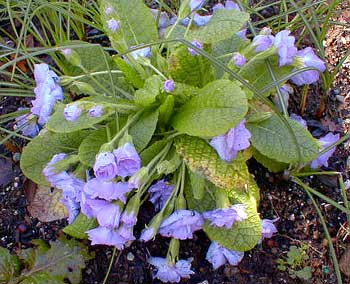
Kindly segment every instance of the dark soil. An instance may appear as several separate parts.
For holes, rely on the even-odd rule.
[[[305,265],[312,267],[313,278],[305,283],[337,283],[324,232],[316,211],[306,193],[285,176],[278,174],[272,174],[252,159],[249,166],[261,190],[260,212],[262,217],[271,219],[279,217],[277,224],[278,234],[245,254],[243,261],[236,267],[228,266],[222,267],[215,271],[205,259],[205,255],[210,242],[203,232],[196,233],[195,239],[181,242],[181,258],[193,257],[193,269],[195,273],[190,280],[185,280],[180,283],[203,284],[240,283],[249,284],[304,283],[297,279],[291,278],[288,273],[277,269],[277,258],[285,257],[291,245],[308,245],[308,254],[310,259]],[[65,220],[46,223],[31,218],[26,208],[28,202],[23,187],[24,178],[19,169],[18,156],[24,141],[11,140],[0,147],[0,153],[12,161],[12,180],[5,186],[0,187],[0,246],[8,248],[12,251],[31,246],[30,241],[34,239],[53,240],[62,234],[61,230],[66,224]],[[322,94],[318,85],[313,86],[309,89],[305,109],[301,108],[301,92],[296,91],[290,100],[290,112],[302,114],[314,136],[319,137],[329,131],[343,133],[349,126],[350,119],[349,104],[349,93],[350,89],[348,65],[344,66],[336,77],[332,92],[328,94]],[[152,268],[146,261],[149,256],[165,256],[169,240],[157,237],[155,241],[144,244],[137,241],[118,255],[117,260],[114,264],[107,283],[111,284],[142,283],[162,283],[152,278]],[[322,200],[316,199],[319,207],[324,215],[339,259],[350,243],[350,238],[345,215]],[[100,284],[104,278],[112,255],[112,249],[104,246],[91,246],[90,250],[97,256],[88,263],[83,275],[83,284]],[[327,57],[330,67],[335,66],[350,45],[350,35],[346,27],[334,26],[327,37]],[[342,200],[337,178],[330,176],[314,176],[304,180],[307,184],[340,203]],[[348,163],[349,144],[343,143],[331,158],[328,170],[342,171],[344,180],[348,180],[349,162]],[[27,102],[13,98],[1,98],[0,114],[12,111]],[[145,203],[136,230],[136,238],[154,213],[152,205]],[[348,22],[350,13],[347,6],[342,6],[336,20]],[[344,276],[343,283],[350,283]],[[276,11],[267,11],[264,13],[276,13]]]

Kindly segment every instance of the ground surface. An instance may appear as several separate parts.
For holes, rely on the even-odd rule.
[[[194,257],[193,268],[196,273],[192,278],[180,283],[208,283],[212,284],[227,283],[263,284],[272,283],[301,283],[301,281],[291,278],[287,272],[280,271],[277,267],[277,259],[286,255],[289,246],[307,244],[310,258],[305,264],[312,267],[313,278],[307,283],[337,283],[329,256],[327,243],[317,214],[305,192],[281,175],[272,174],[252,160],[250,164],[250,169],[261,189],[261,200],[260,211],[263,218],[281,218],[277,223],[278,234],[245,254],[243,261],[236,267],[226,266],[214,271],[205,259],[205,253],[210,243],[203,233],[198,233],[193,240],[181,243],[181,258]],[[6,247],[14,251],[21,248],[30,246],[30,240],[38,238],[46,240],[53,240],[61,233],[60,229],[65,225],[65,221],[42,223],[29,216],[27,209],[28,197],[23,187],[24,178],[20,173],[17,156],[23,146],[22,141],[11,141],[0,148],[0,153],[11,159],[1,160],[2,170],[8,172],[8,183],[0,187],[0,246]],[[350,89],[349,78],[350,64],[345,64],[336,77],[332,91],[328,94],[321,94],[319,86],[315,85],[309,89],[305,109],[300,109],[301,101],[300,89],[290,99],[290,111],[298,114],[302,114],[314,136],[318,137],[329,131],[343,133],[348,127],[350,121],[349,100]],[[112,284],[137,283],[161,283],[152,279],[152,268],[145,262],[148,256],[164,256],[168,247],[165,239],[157,238],[146,245],[136,242],[122,252],[112,269],[108,283]],[[350,243],[350,237],[346,235],[346,216],[321,200],[316,200],[324,215],[339,258]],[[344,26],[333,26],[329,32],[325,42],[327,59],[331,70],[350,47],[350,31]],[[97,257],[90,261],[84,272],[84,284],[95,284],[101,283],[107,269],[111,255],[111,249],[102,246],[90,247]],[[331,198],[341,202],[341,196],[336,178],[323,176],[306,180],[309,184]],[[329,163],[329,170],[344,172],[344,180],[348,179],[349,166],[348,155],[349,145],[343,144],[336,152]],[[25,104],[25,101],[12,98],[2,98],[0,114],[15,110],[19,106]],[[136,236],[153,214],[153,207],[146,203],[136,229]],[[344,4],[339,10],[339,15],[334,19],[345,23],[350,21],[350,10]],[[344,284],[350,282],[344,276]]]

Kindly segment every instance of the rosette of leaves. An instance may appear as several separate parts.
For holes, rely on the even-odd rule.
[[[270,58],[273,70],[279,70],[276,54],[248,58],[249,65],[239,72],[228,62],[218,60],[250,44],[234,35],[243,28],[249,15],[243,12],[227,10],[221,11],[204,27],[190,26],[187,32],[180,28],[169,27],[161,34],[150,11],[141,0],[134,1],[130,10],[129,1],[119,0],[114,1],[100,0],[101,19],[105,31],[118,55],[110,56],[101,46],[78,42],[69,43],[80,63],[76,65],[59,54],[57,64],[63,68],[66,92],[84,94],[84,98],[68,103],[78,105],[82,110],[80,117],[74,121],[65,120],[64,112],[65,104],[58,105],[45,129],[24,148],[20,166],[27,177],[40,184],[49,185],[41,171],[55,154],[62,152],[78,158],[60,163],[60,169],[68,170],[75,175],[85,179],[86,171],[92,168],[103,144],[113,141],[116,146],[126,134],[131,136],[133,143],[142,159],[142,165],[148,168],[149,174],[144,184],[148,186],[154,181],[166,176],[170,182],[176,184],[183,166],[187,168],[185,179],[181,181],[185,190],[185,207],[201,212],[216,209],[215,191],[223,190],[232,204],[241,203],[246,206],[248,218],[229,229],[214,227],[206,223],[204,229],[210,239],[230,249],[244,251],[253,248],[261,238],[261,222],[258,212],[259,190],[248,170],[246,162],[252,155],[267,167],[280,171],[292,164],[307,163],[317,155],[319,148],[317,141],[302,127],[290,119],[281,115],[266,97],[269,93],[261,95],[258,90],[266,87],[274,80],[267,75],[263,59]],[[223,161],[209,144],[210,139],[226,133],[245,118],[247,122],[247,127],[251,133],[251,148],[244,150],[231,162]],[[96,226],[96,221],[86,222],[86,217],[80,214],[74,223],[68,226],[65,231],[74,237],[85,238],[85,231]],[[204,48],[193,55],[189,52],[190,42],[195,39],[204,43]],[[95,106],[102,106],[104,113],[99,117],[89,117],[88,110]],[[175,88],[167,93],[163,87],[167,79],[174,80]],[[150,47],[150,56],[135,56],[135,52]],[[112,30],[108,25],[109,20],[116,20],[119,26]],[[219,66],[224,66],[227,73],[223,74]],[[284,68],[281,76],[291,70]],[[128,194],[128,199],[134,195],[133,191]],[[256,82],[253,78],[264,78]]]

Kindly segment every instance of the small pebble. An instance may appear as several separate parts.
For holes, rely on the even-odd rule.
[[[344,103],[344,96],[338,95],[336,95],[337,102],[338,100],[340,103]]]
[[[289,217],[290,222],[291,221],[295,221],[295,215],[293,214],[292,213]]]
[[[134,254],[131,252],[130,251],[127,255],[127,260],[129,261],[133,261],[135,258]]]

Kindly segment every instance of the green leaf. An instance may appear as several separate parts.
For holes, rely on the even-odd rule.
[[[64,277],[58,276],[53,276],[47,273],[36,273],[35,275],[29,276],[25,279],[19,283],[22,284],[48,284],[46,283],[55,284],[66,284],[66,283],[63,278]]]
[[[161,105],[159,108],[159,123],[163,124],[161,125],[166,125],[171,117],[172,116],[175,102],[175,100],[174,96],[170,95],[168,95],[165,100]]]
[[[253,155],[256,160],[270,171],[274,173],[282,172],[284,170],[289,166],[287,163],[279,162],[275,160],[269,158],[263,155],[257,150],[254,147],[253,150]]]
[[[248,215],[248,218],[242,221],[235,223],[233,227],[229,229],[212,226],[207,221],[204,226],[204,230],[210,239],[229,249],[240,251],[246,251],[252,249],[259,241],[261,237],[261,221],[259,215],[257,211],[257,204],[256,200],[252,194],[242,192],[240,193],[236,193],[236,197],[240,197],[237,199],[237,203],[241,203],[246,205],[246,211]]]
[[[169,58],[169,66],[170,76],[174,81],[187,84],[198,87],[202,87],[206,85],[210,81],[214,80],[214,71],[210,61],[201,56],[192,56],[189,52],[186,46],[182,45],[172,52]]]
[[[216,42],[232,37],[232,35],[236,33],[242,29],[244,25],[249,19],[249,14],[235,10],[220,9],[214,14],[208,24],[201,28],[191,31],[188,36],[191,38],[196,39],[204,43],[212,43]]]
[[[119,57],[113,57],[114,62],[116,63],[119,68],[124,74],[127,81],[137,88],[142,88],[144,84],[144,82],[142,78],[141,77],[131,65],[125,60]]]
[[[14,255],[11,255],[9,251],[7,249],[0,247],[0,284],[6,284],[10,282],[10,280],[14,278],[19,272],[20,267],[20,263],[18,257]]]
[[[152,75],[151,77],[147,78],[143,87],[143,88],[137,90],[135,93],[134,100],[135,98],[135,103],[140,106],[145,107],[149,106],[156,102],[156,97],[160,94],[160,90],[162,86],[162,81],[159,75]]]
[[[79,284],[82,278],[82,269],[85,268],[85,260],[90,259],[87,248],[75,240],[64,240],[58,240],[50,243],[51,247],[47,251],[43,252],[39,250],[36,250],[36,257],[35,262],[31,270],[24,272],[22,275],[26,280],[29,279],[35,283],[41,284],[46,283],[61,283],[58,281],[67,278],[73,284]],[[50,282],[43,282],[45,278]],[[29,281],[23,283],[33,283]]]
[[[36,137],[23,149],[20,165],[25,176],[39,184],[50,185],[46,180],[42,172],[44,168],[54,155],[60,153],[68,153],[76,152],[81,142],[90,132],[86,130],[80,131],[69,133],[62,133],[42,132]]]
[[[303,268],[303,269],[295,271],[294,272],[297,277],[302,279],[305,280],[310,280],[312,277],[312,270],[310,266],[307,266]]]
[[[235,83],[229,80],[220,79],[210,83],[200,90],[199,95],[189,100],[178,112],[173,119],[173,127],[180,132],[195,136],[211,137],[223,134],[236,125],[243,119],[248,109],[247,99],[243,90]]]
[[[156,129],[158,118],[159,113],[158,110],[154,110],[156,111],[148,111],[142,114],[138,121],[130,127],[129,132],[129,134],[133,137],[133,141],[134,145],[138,152],[142,151],[148,144],[150,142],[153,135]]]
[[[106,128],[101,128],[95,131],[94,131],[83,140],[79,148],[79,158],[81,162],[90,167],[93,167],[97,153],[98,153],[101,147],[104,143],[108,142],[107,132]],[[114,134],[116,133],[111,130],[114,130],[110,128],[112,136]]]
[[[232,58],[233,57],[233,53],[238,51],[244,45],[245,45],[249,44],[237,35],[235,33],[234,35],[227,39],[221,41],[215,42],[212,46],[212,55],[219,61],[225,65],[227,65]],[[216,78],[221,78],[225,73],[222,69],[222,68],[214,66],[217,75]]]
[[[95,218],[89,218],[84,215],[84,214],[80,213],[76,218],[73,223],[65,227],[63,230],[65,233],[75,238],[80,239],[88,239],[88,237],[86,233],[85,232],[98,226],[98,224]]]
[[[129,47],[144,43],[149,43],[158,39],[158,30],[156,26],[155,20],[149,8],[144,3],[142,0],[133,0],[132,3],[128,0],[101,0],[100,12],[105,32],[109,37],[113,47],[119,52],[124,52]],[[112,19],[120,21],[120,28],[113,32],[108,27],[107,21]],[[108,15],[106,15],[105,11],[107,7],[112,7],[113,11]]]
[[[190,170],[187,172],[189,173],[191,189],[192,191],[193,197],[198,200],[203,199],[206,190],[205,187],[206,183],[205,179],[198,174]]]
[[[183,159],[191,170],[212,182],[216,186],[223,188],[227,191],[245,191],[249,189],[247,177],[249,177],[248,169],[242,154],[239,154],[236,159],[229,163],[221,160],[214,149],[204,140],[199,138],[183,135],[175,139],[175,144],[177,152]]]
[[[54,113],[49,120],[46,126],[49,130],[54,132],[61,133],[68,133],[83,129],[91,128],[96,124],[104,120],[116,112],[116,108],[113,104],[101,103],[98,104],[93,102],[87,101],[79,101],[68,104],[70,105],[75,104],[82,109],[81,116],[75,121],[68,121],[64,116],[64,109],[66,105],[62,104],[58,105]],[[99,117],[91,117],[88,113],[90,108],[98,105],[102,105],[104,113]]]
[[[265,87],[270,84],[274,81],[271,76],[265,58],[261,59],[254,59],[250,60],[240,69],[239,74],[244,78],[257,89],[259,90]],[[280,79],[285,76],[291,73],[291,72],[294,67],[290,66],[285,66],[279,67],[279,60],[278,56],[274,56],[269,59],[271,68],[275,76],[276,80]],[[270,93],[266,94],[267,95]]]
[[[288,118],[287,119],[288,123],[289,123],[296,138],[296,142],[293,138],[293,134],[289,130],[281,119],[277,115],[273,115],[259,123],[248,123],[247,126],[252,135],[251,140],[252,145],[263,155],[271,159],[286,163],[295,163],[308,162],[318,153],[319,147],[318,141],[312,137],[310,133],[297,122]],[[298,146],[300,150],[300,158],[298,154]]]
[[[204,192],[204,193],[201,199],[196,199],[194,194],[195,194],[191,183],[187,181],[185,188],[185,195],[187,203],[189,209],[198,211],[199,212],[203,212],[212,210],[216,208],[215,193],[216,187],[208,182],[205,183]]]
[[[145,166],[162,150],[166,145],[168,141],[162,140],[158,141],[157,141],[152,144],[144,150],[141,152],[140,156],[142,161],[142,165]]]
[[[96,95],[96,93],[100,94],[113,95],[113,96],[121,94],[120,89],[128,90],[128,89],[123,82],[123,74],[110,73],[118,69],[117,65],[114,62],[109,54],[98,44],[92,44],[82,41],[70,41],[65,43],[66,45],[70,45],[80,58],[83,69],[72,65],[65,60],[61,55],[62,61],[57,62],[61,67],[65,75],[72,76],[87,75],[75,80],[81,82],[89,84],[96,91],[92,93],[80,91],[77,87],[72,87],[72,90],[78,93]],[[78,45],[75,49],[74,45]]]

